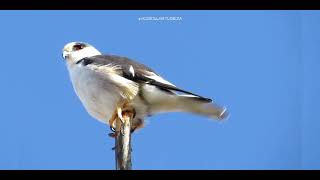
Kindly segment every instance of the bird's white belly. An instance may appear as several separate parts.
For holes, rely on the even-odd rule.
[[[70,72],[71,79],[76,93],[80,99],[85,108],[89,114],[98,120],[104,123],[108,123],[109,118],[110,119],[116,108],[116,104],[121,100],[121,96],[117,90],[116,86],[106,78],[101,76],[96,72],[92,71],[76,65],[75,67],[71,67],[69,72]]]

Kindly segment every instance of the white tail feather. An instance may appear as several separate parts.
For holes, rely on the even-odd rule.
[[[228,114],[227,110],[225,107],[221,107],[213,103],[210,103],[204,102],[200,100],[195,97],[182,96],[176,95],[171,95],[171,97],[164,100],[160,103],[160,102],[156,104],[151,105],[153,106],[152,110],[154,113],[169,112],[188,112],[208,117],[212,119],[221,120],[227,118]]]
[[[202,101],[195,98],[190,97],[186,97],[178,96],[179,100],[178,101],[177,106],[181,111],[194,113],[200,115],[206,116],[213,119],[221,120],[225,119],[228,115],[227,109],[225,107],[221,107],[213,103],[207,103]]]
[[[228,117],[228,113],[225,107],[221,107],[213,103],[209,103],[197,98],[197,96],[191,95],[187,95],[169,94],[153,86],[149,85],[145,85],[143,88],[143,93],[144,97],[148,100],[149,106],[149,113],[153,114],[169,112],[188,112],[208,117],[213,119],[222,120]]]

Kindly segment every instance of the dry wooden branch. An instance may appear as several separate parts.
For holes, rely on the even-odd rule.
[[[131,155],[131,131],[132,113],[123,112],[123,118],[124,122],[122,123],[118,117],[116,120],[116,128],[115,147],[116,169],[117,170],[131,170],[132,168]]]

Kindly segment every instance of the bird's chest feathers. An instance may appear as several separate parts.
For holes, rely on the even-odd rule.
[[[113,84],[106,79],[99,75],[95,72],[88,70],[84,67],[78,66],[77,65],[73,67],[70,67],[70,76],[76,93],[79,97],[81,101],[89,113],[96,118],[102,120],[100,119],[106,120],[112,113],[111,111],[114,109],[116,104],[121,98]]]

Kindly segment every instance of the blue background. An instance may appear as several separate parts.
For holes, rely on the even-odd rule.
[[[65,64],[61,55],[63,46],[70,41],[84,41],[93,45],[102,52],[126,56],[148,65],[177,86],[214,99],[217,103],[228,106],[231,116],[227,121],[221,123],[191,114],[181,113],[162,114],[148,118],[146,127],[133,135],[133,169],[320,169],[320,132],[319,97],[320,11],[0,11],[1,28],[0,33],[1,68],[0,73],[1,90],[0,97],[0,169],[114,169],[113,140],[107,136],[109,128],[89,116],[74,93]],[[146,16],[181,16],[183,21],[138,21],[137,18]]]

